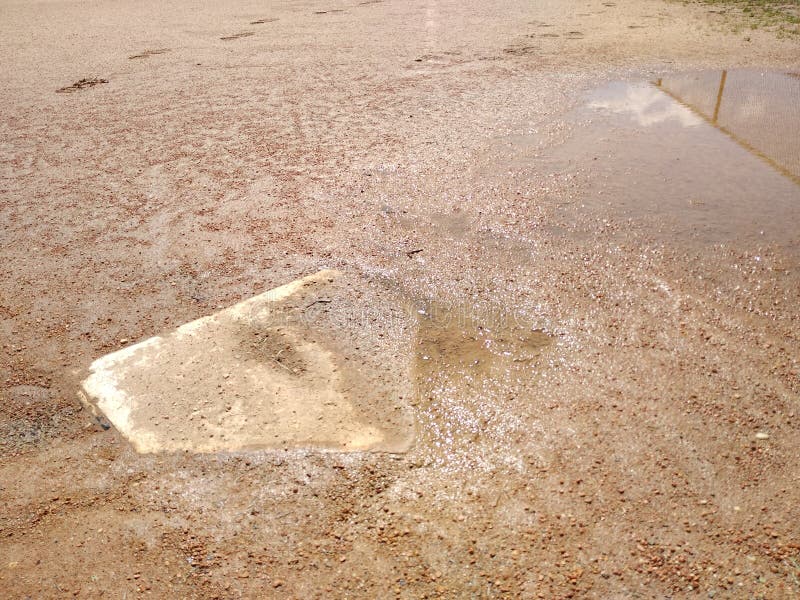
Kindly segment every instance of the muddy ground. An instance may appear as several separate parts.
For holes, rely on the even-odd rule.
[[[0,595],[6,598],[257,598],[680,598],[794,598],[800,596],[800,428],[800,323],[798,234],[762,235],[740,223],[720,236],[687,235],[682,212],[621,214],[591,161],[545,160],[573,141],[580,124],[570,117],[591,91],[613,80],[647,80],[663,72],[744,66],[799,71],[800,42],[756,30],[735,33],[707,7],[651,0],[507,2],[448,1],[126,2],[3,2],[0,8],[0,166],[0,385]],[[103,429],[76,399],[79,383],[93,359],[322,268],[335,268],[364,282],[348,306],[325,305],[321,311],[394,357],[375,369],[392,379],[406,372],[416,431],[413,447],[405,454],[324,452],[294,448],[227,454],[138,454],[113,428]],[[369,309],[389,292],[415,307],[390,324]],[[429,311],[464,317],[454,331],[448,321],[425,319]],[[788,206],[779,220],[791,223],[799,209]]]

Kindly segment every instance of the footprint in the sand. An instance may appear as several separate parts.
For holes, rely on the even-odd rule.
[[[270,23],[273,22],[278,21],[278,18],[262,18],[264,19],[260,19],[253,21],[250,22],[250,25],[254,25]]]
[[[533,54],[538,51],[538,47],[529,45],[523,45],[521,46],[513,46],[505,48],[503,51],[506,54],[518,56],[523,56]]]
[[[630,29],[639,29],[646,28],[646,26],[644,25],[628,25],[627,27]]]
[[[127,58],[132,59],[130,60],[136,59],[140,59],[147,58],[151,56],[167,53],[171,50],[164,48],[162,49],[146,50],[138,54],[132,55]]]
[[[324,14],[335,13],[339,13],[346,12],[342,9],[328,9],[330,10],[318,11],[314,11],[314,14],[320,15]]]
[[[247,31],[248,32],[241,32],[239,33],[221,37],[219,39],[224,41],[228,41],[242,38],[246,37],[253,36],[255,32],[251,32]]]
[[[447,63],[446,59],[442,56],[435,54],[427,54],[417,58],[413,61],[419,63],[425,62],[429,64],[438,65],[442,65]]]
[[[583,33],[579,31],[570,31],[564,36],[568,39],[580,39],[584,37]]]
[[[84,78],[69,86],[63,87],[56,90],[56,93],[71,93],[96,86],[96,85],[108,83],[108,79],[94,78]]]
[[[465,62],[465,59],[461,57],[461,52],[457,51],[444,51],[438,54],[426,54],[414,59],[414,63],[425,63],[423,67],[445,67],[454,66]],[[412,65],[408,68],[416,68],[420,65]]]

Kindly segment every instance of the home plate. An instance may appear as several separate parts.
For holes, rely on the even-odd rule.
[[[186,324],[169,333],[143,341],[95,360],[82,384],[82,399],[90,406],[96,406],[141,453],[188,451],[201,453],[266,449],[312,448],[326,450],[404,452],[413,439],[413,422],[402,398],[409,393],[400,382],[409,380],[400,373],[386,375],[368,361],[380,360],[380,350],[350,340],[346,331],[337,337],[336,331],[315,331],[305,316],[311,309],[352,302],[352,290],[336,285],[342,274],[327,269],[249,299],[214,314]],[[364,345],[371,356],[358,355]]]

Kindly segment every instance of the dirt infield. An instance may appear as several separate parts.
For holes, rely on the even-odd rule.
[[[714,7],[649,0],[558,2],[444,0],[345,2],[16,2],[0,5],[0,345],[0,597],[29,598],[794,598],[800,594],[800,465],[800,315],[799,188],[789,175],[721,130],[730,121],[720,73],[769,71],[791,83],[800,71],[800,41],[761,29],[734,31]],[[121,432],[83,407],[77,395],[94,360],[325,268],[356,283],[311,297],[301,308],[313,318],[317,345],[331,349],[331,363],[312,364],[297,339],[259,330],[263,346],[222,347],[245,360],[280,362],[274,369],[350,369],[339,389],[360,412],[359,423],[413,420],[413,442],[398,452],[332,452],[315,442],[343,437],[329,421],[313,434],[255,451],[137,453]],[[686,73],[703,73],[713,83],[709,116],[677,97]],[[759,123],[761,104],[743,102],[742,123]],[[773,131],[798,136],[790,115]],[[303,413],[304,428],[325,411]]]

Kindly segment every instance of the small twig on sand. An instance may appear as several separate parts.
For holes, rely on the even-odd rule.
[[[274,358],[269,359],[277,365],[285,369],[289,372],[293,374],[295,373],[290,368],[279,361],[275,358]]]
[[[331,299],[318,299],[311,302],[311,303],[306,306],[304,310],[306,310],[311,307],[318,303],[325,304],[331,303]]]
[[[410,258],[414,256],[416,254],[421,253],[424,249],[419,248],[421,249],[417,249],[411,250],[406,252],[407,257]]]

